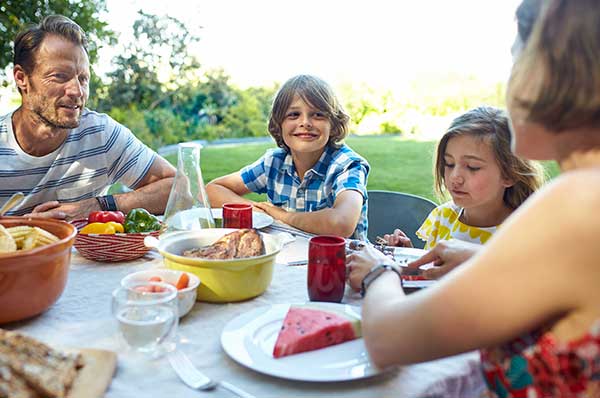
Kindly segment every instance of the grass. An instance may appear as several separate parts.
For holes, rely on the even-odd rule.
[[[403,139],[397,136],[371,136],[367,137],[350,137],[346,143],[357,152],[367,159],[371,166],[368,182],[367,190],[386,190],[406,192],[425,197],[438,202],[433,190],[432,160],[436,145],[436,141],[420,141]],[[208,146],[201,150],[201,167],[205,184],[217,177],[236,171],[258,159],[266,150],[275,144],[249,144],[221,146]],[[555,177],[558,173],[558,166],[553,162],[545,162],[544,166],[549,177]],[[165,157],[173,164],[177,164],[176,154]],[[248,197],[255,199],[261,197],[257,195]]]

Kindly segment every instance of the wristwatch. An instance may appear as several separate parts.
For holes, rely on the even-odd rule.
[[[364,278],[361,285],[361,296],[364,297],[366,293],[367,288],[380,276],[387,271],[392,271],[396,273],[400,279],[401,287],[403,287],[402,274],[401,269],[397,266],[393,264],[378,264],[371,268],[369,272]]]

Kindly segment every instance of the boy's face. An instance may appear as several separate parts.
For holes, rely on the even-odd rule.
[[[283,140],[293,153],[313,153],[317,152],[322,153],[329,140],[331,129],[331,123],[327,115],[307,103],[299,96],[295,95],[292,102],[286,111],[284,119],[282,123],[282,136]]]

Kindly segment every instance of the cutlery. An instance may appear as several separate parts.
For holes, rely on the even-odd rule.
[[[303,266],[308,264],[308,260],[306,259],[302,259],[300,260],[291,261],[287,262],[288,267],[289,266]]]
[[[254,396],[224,381],[218,382],[212,380],[198,370],[184,353],[178,350],[176,350],[168,354],[168,359],[172,367],[185,384],[194,389],[205,390],[211,390],[216,388],[219,386],[241,398],[255,398]]]
[[[408,268],[409,258],[397,252],[403,249],[400,247],[388,246],[387,241],[383,238],[377,235],[376,240],[376,244],[371,245],[376,249],[394,260],[398,266],[402,267],[402,274],[408,276],[416,277],[422,274],[422,268]],[[357,240],[349,240],[347,244],[347,253],[354,251],[359,251],[366,246],[367,243]]]
[[[20,203],[24,198],[24,194],[21,192],[15,192],[0,209],[0,217],[2,216],[12,208]]]

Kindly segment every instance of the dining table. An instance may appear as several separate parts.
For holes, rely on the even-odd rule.
[[[264,293],[252,299],[241,302],[218,304],[197,301],[189,313],[180,319],[177,334],[177,345],[199,369],[212,379],[226,381],[257,397],[458,397],[465,398],[482,396],[485,390],[478,353],[473,352],[417,364],[389,369],[368,377],[333,381],[306,381],[274,376],[241,365],[229,356],[221,346],[221,334],[228,323],[238,317],[260,308],[279,304],[302,303],[309,301],[307,290],[307,270],[308,236],[304,234],[288,235],[286,243],[276,258],[272,282]],[[220,388],[208,391],[193,390],[184,384],[171,367],[165,356],[153,359],[128,350],[120,339],[115,319],[111,311],[112,292],[120,285],[121,279],[132,272],[164,267],[161,255],[153,249],[137,260],[113,263],[92,261],[84,258],[73,247],[67,285],[59,300],[46,311],[36,317],[2,326],[6,329],[19,331],[57,347],[102,349],[117,352],[117,366],[111,383],[105,393],[105,397],[235,397],[230,392]],[[347,286],[342,303],[360,307],[362,302],[360,295]],[[262,232],[276,234],[282,231],[267,227]]]

